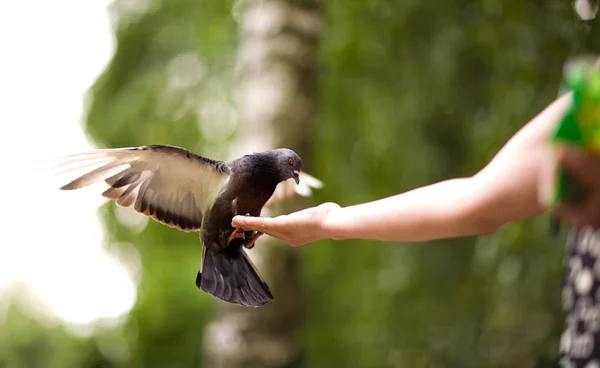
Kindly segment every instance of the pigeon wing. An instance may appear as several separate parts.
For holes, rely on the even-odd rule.
[[[90,170],[59,189],[66,190],[75,190],[102,181],[109,185],[108,189],[101,194],[105,197],[114,200],[119,205],[125,207],[133,206],[136,211],[150,217],[159,222],[183,231],[200,231],[203,216],[227,181],[229,174],[229,168],[225,162],[209,159],[195,154],[183,148],[165,145],[152,145],[131,148],[101,149],[66,156],[63,165],[73,165]]]

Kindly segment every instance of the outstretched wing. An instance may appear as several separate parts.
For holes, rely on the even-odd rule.
[[[212,203],[229,176],[229,169],[223,161],[212,160],[195,154],[183,148],[165,145],[151,145],[142,147],[111,149],[100,149],[66,156],[63,165],[73,165],[90,170],[59,189],[66,190],[75,190],[102,181],[111,186],[101,194],[107,198],[115,200],[118,205],[125,207],[134,206],[135,211],[151,217],[155,220],[183,231],[197,231],[201,228],[203,214]]]
[[[312,193],[312,189],[319,189],[323,187],[323,183],[318,179],[304,172],[299,172],[299,182],[298,186],[292,178],[278,184],[273,194],[264,206],[269,207],[279,202],[290,198],[295,195],[299,195],[305,197],[309,197]]]

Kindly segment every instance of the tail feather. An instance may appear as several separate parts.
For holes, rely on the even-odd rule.
[[[273,299],[272,293],[264,280],[258,272],[246,253],[242,248],[233,255],[228,255],[222,252],[208,249],[203,246],[202,259],[202,266],[197,275],[196,282],[196,286],[202,290],[224,301],[239,305],[256,307],[264,305]]]

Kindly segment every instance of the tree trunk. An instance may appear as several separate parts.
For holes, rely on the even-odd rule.
[[[234,8],[234,15],[239,19],[241,35],[238,70],[240,80],[239,97],[240,127],[238,131],[239,138],[232,147],[231,157],[278,147],[287,147],[295,150],[307,163],[308,144],[311,133],[317,52],[317,43],[319,31],[319,0],[247,0],[238,2]],[[275,239],[264,237],[257,242],[256,247],[248,252],[273,291],[274,301],[261,308],[245,308],[218,302],[215,320],[210,324],[205,336],[206,367],[292,367],[300,365],[301,355],[300,328],[302,324],[304,299],[302,295],[297,255],[298,251]],[[290,205],[281,205],[273,211],[279,213],[294,210]]]

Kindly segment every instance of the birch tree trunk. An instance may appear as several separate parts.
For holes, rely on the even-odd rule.
[[[231,157],[278,147],[293,148],[307,163],[311,132],[317,55],[317,44],[319,33],[319,0],[247,0],[237,2],[233,12],[240,24],[240,46],[238,70],[240,127],[238,131],[239,140],[232,146]],[[218,302],[215,321],[210,325],[205,336],[206,367],[292,367],[301,365],[300,331],[303,317],[303,299],[299,276],[297,251],[277,240],[265,236],[258,241],[256,247],[248,252],[274,293],[274,301],[261,308],[245,308]],[[273,210],[279,213],[293,210],[292,206],[283,204]]]

